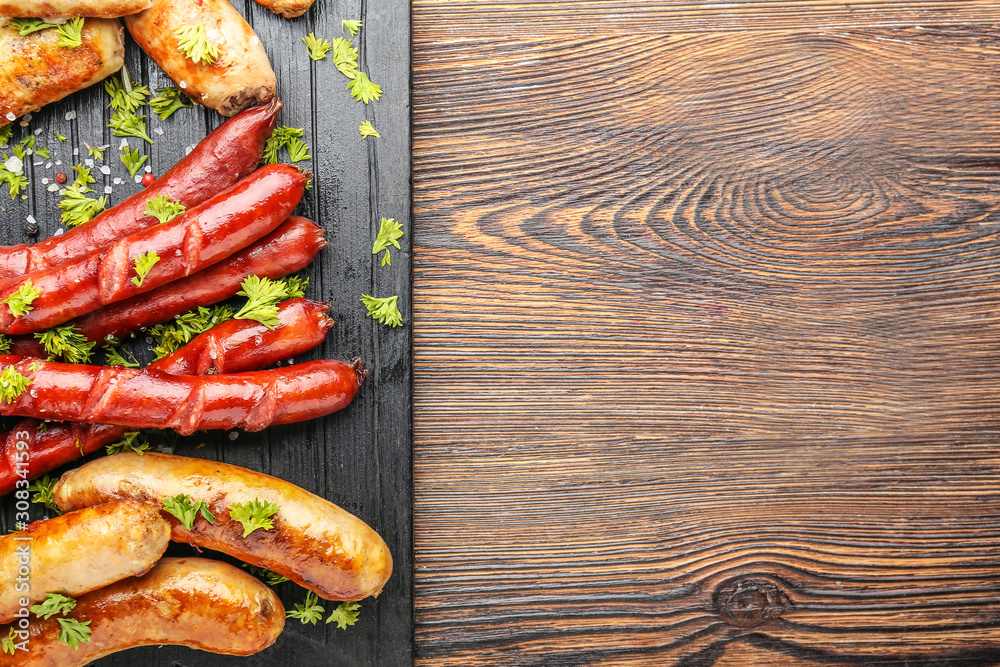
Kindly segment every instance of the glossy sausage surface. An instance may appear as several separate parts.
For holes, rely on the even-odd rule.
[[[172,354],[150,364],[148,368],[176,375],[201,375],[225,372],[242,372],[267,367],[307,351],[322,343],[333,322],[329,317],[327,306],[305,299],[290,299],[279,305],[279,325],[272,330],[252,320],[230,320],[196,337]],[[28,452],[27,479],[31,480],[53,469],[122,439],[128,429],[121,426],[67,422],[45,422],[35,419],[24,419],[11,430],[0,434],[0,497],[13,491],[19,478],[18,461],[24,451]]]
[[[253,107],[226,121],[207,136],[188,154],[146,188],[96,216],[86,223],[36,243],[0,247],[0,278],[6,280],[51,267],[109,245],[118,239],[159,224],[159,220],[145,213],[147,201],[161,195],[190,209],[226,189],[255,170],[260,163],[266,142],[274,127],[281,104],[275,100],[268,104]],[[114,21],[117,31],[121,33],[120,23]]]
[[[35,604],[45,599],[47,593],[58,593],[74,597],[128,577],[146,573],[164,553],[170,538],[170,526],[160,515],[159,504],[142,502],[127,499],[93,506],[45,520],[35,522],[19,532],[0,537],[0,623],[12,622],[22,608],[22,603]]]
[[[0,16],[51,18],[91,17],[106,18],[114,18],[136,13],[148,8],[151,4],[151,0],[19,0],[15,2],[8,0],[0,0]]]
[[[216,518],[214,525],[199,516],[190,531],[171,517],[172,539],[227,553],[241,560],[279,573],[328,600],[356,600],[379,594],[392,572],[392,560],[387,545],[371,527],[336,505],[286,481],[230,464],[173,455],[149,453],[144,455],[122,454],[99,458],[63,475],[53,491],[58,506],[67,510],[122,498],[154,500],[183,493],[191,496],[194,501],[205,501]],[[245,503],[257,499],[279,505],[272,530],[255,530],[244,538],[242,525],[230,518],[228,508],[235,503]]]
[[[60,629],[56,616],[45,620],[33,616],[24,637],[28,651],[17,651],[14,655],[0,654],[0,666],[81,667],[110,654],[138,646],[175,644],[216,653],[245,656],[262,651],[275,641],[285,626],[285,609],[276,594],[251,575],[229,564],[203,558],[171,558],[164,558],[144,576],[126,579],[78,598],[69,616],[81,622],[90,621],[90,641],[73,648],[58,640]],[[3,626],[0,630],[7,637],[11,626]],[[23,638],[15,635],[15,642]]]
[[[6,371],[10,366],[29,384],[12,402],[0,401],[0,414],[68,421],[119,425],[134,430],[145,428],[172,428],[185,435],[204,429],[228,429],[237,427],[256,432],[271,425],[298,422],[330,414],[345,407],[354,399],[366,374],[359,360],[348,362],[324,359],[269,370],[206,376],[172,376],[156,370],[93,366],[41,361],[35,358],[0,355],[0,367]]]
[[[151,8],[125,18],[125,24],[134,40],[190,98],[229,117],[247,107],[272,98],[276,92],[276,77],[260,40],[240,13],[226,0],[154,0]],[[218,57],[211,63],[195,62],[184,55],[178,47],[177,28],[204,24],[208,41],[220,51]]]
[[[71,321],[89,340],[98,341],[110,336],[122,337],[146,327],[163,322],[199,306],[207,306],[234,296],[241,289],[240,284],[248,275],[277,279],[305,268],[326,245],[322,229],[312,222],[299,216],[292,216],[273,232],[250,246],[191,276],[177,280],[135,297],[114,303]]]
[[[305,13],[313,4],[314,0],[254,0],[258,4],[286,18],[293,18],[298,17]]]
[[[72,93],[97,83],[121,68],[124,57],[123,31],[119,21],[112,19],[89,19],[85,21],[82,33],[83,45],[75,48],[57,46],[59,38],[55,29],[44,30],[23,36],[11,25],[9,19],[0,18],[0,127],[8,125],[12,120],[33,112]]]
[[[296,168],[286,165],[267,165],[221,193],[173,220],[120,239],[104,250],[97,250],[54,267],[31,273],[0,290],[0,302],[9,298],[28,284],[39,294],[30,304],[31,310],[17,317],[8,306],[0,306],[0,332],[14,334],[35,332],[60,324],[105,305],[146,292],[207,267],[247,246],[272,231],[288,217],[303,195],[308,176]],[[137,282],[136,266],[139,258],[153,252],[160,258],[141,282]]]

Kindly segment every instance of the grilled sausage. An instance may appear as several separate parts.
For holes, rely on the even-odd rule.
[[[170,221],[120,239],[104,250],[96,250],[53,267],[30,273],[0,290],[0,300],[5,300],[27,285],[39,292],[27,311],[15,316],[13,309],[0,307],[0,332],[14,334],[39,331],[92,311],[101,306],[131,297],[201,270],[233,254],[274,230],[288,217],[304,193],[307,176],[297,168],[282,163],[263,167],[207,201]],[[142,281],[137,278],[136,267],[139,258],[155,252],[158,260]]]
[[[305,13],[313,4],[314,0],[254,0],[258,4],[286,18],[293,18],[298,17]]]
[[[229,564],[202,558],[164,558],[145,575],[126,579],[80,597],[69,616],[81,622],[89,621],[90,641],[73,648],[59,640],[60,627],[56,616],[48,619],[33,618],[25,631],[15,627],[14,642],[24,641],[28,651],[16,650],[14,655],[0,654],[0,666],[81,667],[101,657],[136,646],[175,644],[217,653],[244,656],[259,652],[271,645],[284,629],[285,609],[274,592],[251,575]],[[1,636],[7,636],[12,626],[0,627]]]
[[[159,224],[159,220],[145,213],[147,201],[164,194],[172,201],[191,208],[228,188],[251,173],[259,166],[266,142],[274,127],[281,104],[276,100],[269,104],[251,108],[228,120],[199,142],[192,152],[180,160],[150,186],[138,192],[84,224],[36,243],[0,247],[0,278],[9,279],[51,267],[109,245],[120,238]]]
[[[15,2],[8,0],[0,0],[0,16],[22,17],[55,18],[85,17],[100,18],[114,18],[136,13],[148,8],[151,4],[151,0],[19,0]]]
[[[226,116],[231,116],[243,109],[274,97],[276,93],[276,77],[261,43],[251,27],[227,0],[154,0],[152,8],[125,18],[126,27],[136,42],[191,99],[217,111]],[[177,31],[186,27],[204,25],[208,42],[220,51],[212,62],[194,62],[179,49]]]
[[[170,527],[160,515],[157,504],[128,500],[102,504],[30,524],[23,530],[0,538],[0,623],[13,621],[24,607],[44,600],[47,593],[58,593],[74,597],[128,577],[142,574],[149,570],[163,554],[169,541]]]
[[[82,45],[75,48],[57,46],[59,37],[54,29],[43,30],[23,36],[11,25],[9,19],[0,18],[0,128],[14,120],[102,80],[120,69],[124,60],[123,28],[116,19],[87,19],[82,30]]]
[[[392,559],[386,544],[372,528],[336,505],[286,481],[230,464],[172,455],[148,453],[141,456],[125,453],[94,460],[63,475],[53,491],[58,507],[69,510],[118,499],[157,500],[182,494],[207,503],[216,520],[211,524],[199,514],[190,530],[168,515],[174,540],[226,553],[248,563],[277,572],[328,600],[356,600],[379,594],[392,572]],[[231,505],[256,500],[278,504],[280,509],[272,518],[274,526],[271,530],[258,529],[243,537],[243,525],[229,516]]]
[[[328,415],[349,405],[356,395],[367,372],[358,358],[349,362],[326,359],[306,362],[276,369],[207,376],[173,376],[153,370],[40,361],[36,358],[0,355],[0,367],[24,384],[23,391],[0,402],[0,414],[58,420],[120,425],[133,430],[144,428],[172,428],[187,436],[197,430],[241,428],[256,432],[271,425],[293,423]]]

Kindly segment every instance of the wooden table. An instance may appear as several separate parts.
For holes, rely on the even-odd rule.
[[[1000,663],[1000,200],[1000,3],[974,0],[819,2],[757,0],[753,2],[413,0],[413,56],[416,656],[419,665],[984,665]]]

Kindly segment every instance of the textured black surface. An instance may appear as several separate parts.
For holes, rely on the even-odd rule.
[[[371,371],[357,399],[344,411],[312,422],[272,428],[260,433],[204,433],[177,440],[177,454],[221,460],[278,476],[334,502],[366,521],[388,541],[395,563],[394,574],[378,600],[364,600],[359,623],[345,631],[332,625],[304,626],[291,618],[277,643],[259,655],[245,658],[222,656],[171,646],[134,649],[93,663],[103,666],[180,665],[185,667],[241,665],[406,665],[412,662],[412,546],[410,262],[410,7],[401,1],[379,3],[318,1],[302,18],[287,20],[249,1],[235,4],[256,30],[270,56],[284,105],[278,124],[303,128],[313,159],[300,164],[315,173],[313,185],[296,212],[320,223],[330,244],[304,274],[311,280],[306,296],[329,303],[336,324],[323,346],[297,360],[362,357]],[[47,146],[61,166],[30,165],[31,190],[26,200],[0,201],[0,243],[31,242],[25,231],[29,214],[37,220],[41,239],[59,231],[58,195],[47,191],[42,179],[63,170],[72,178],[71,166],[86,157],[85,143],[111,146],[104,154],[112,174],[105,176],[95,169],[97,193],[112,184],[111,205],[141,188],[130,180],[118,156],[120,140],[108,130],[107,96],[99,84],[35,114],[27,128],[15,128],[15,141],[41,128],[37,146]],[[146,109],[153,145],[131,138],[129,143],[148,153],[153,174],[163,173],[224,119],[212,110],[181,109],[169,119],[161,120]],[[310,32],[329,38],[342,36],[342,19],[359,19],[365,24],[354,40],[360,51],[359,68],[383,88],[382,100],[365,105],[350,98],[345,79],[328,60],[311,62],[301,39]],[[392,329],[370,320],[358,298],[364,293],[382,296],[398,294],[405,326]],[[402,251],[393,249],[391,266],[382,267],[370,250],[382,216],[394,218],[403,225]],[[134,81],[154,88],[170,84],[164,74],[129,39],[125,61]],[[305,590],[289,582],[276,587],[287,609],[304,600]],[[362,139],[357,126],[367,118],[379,129],[381,139]],[[12,500],[3,499],[0,526],[6,532],[13,526]],[[172,544],[168,554],[193,554],[192,547]],[[150,348],[141,334],[131,345],[140,352]],[[43,518],[45,507],[32,505],[32,518]],[[112,185],[117,176],[130,181],[124,185]],[[54,138],[54,132],[70,138],[64,143]],[[71,110],[77,118],[65,120]]]

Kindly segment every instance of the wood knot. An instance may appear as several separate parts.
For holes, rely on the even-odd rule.
[[[789,599],[779,586],[769,580],[759,578],[739,577],[721,583],[717,586],[713,595],[713,603],[718,614],[728,624],[742,628],[755,627],[778,617],[789,605]]]

